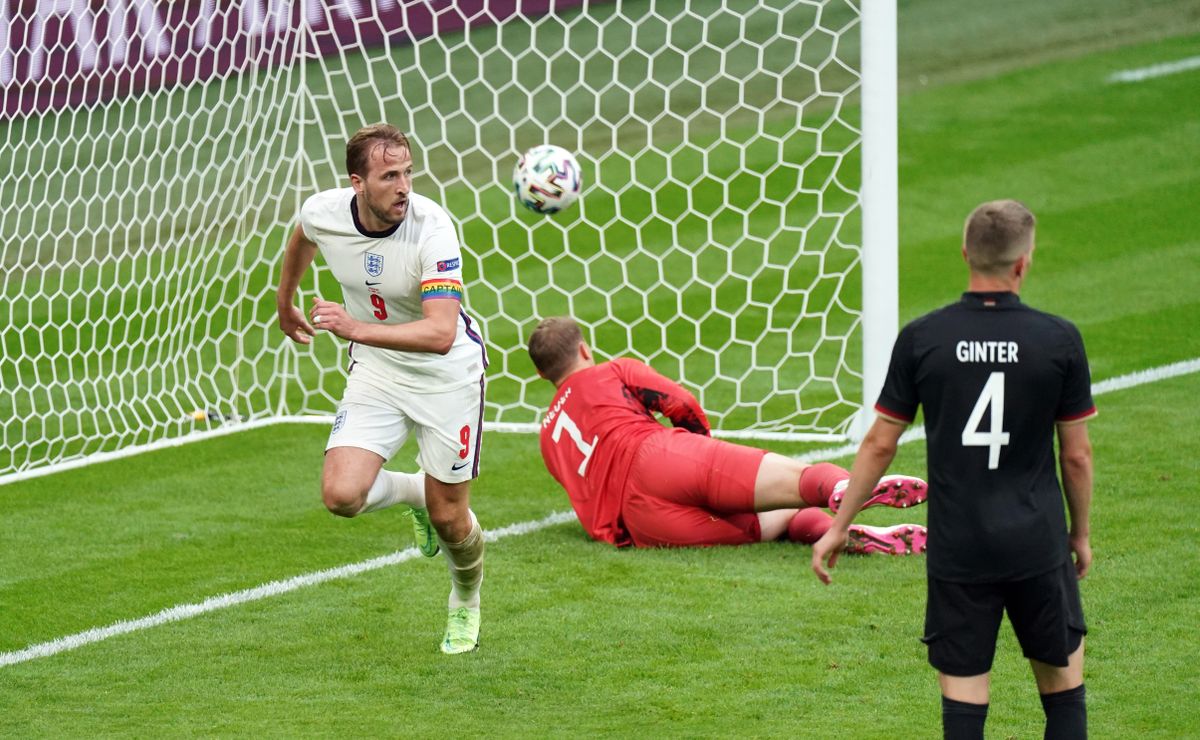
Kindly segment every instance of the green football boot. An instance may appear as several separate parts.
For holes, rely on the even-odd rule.
[[[431,524],[427,510],[423,508],[412,507],[404,514],[411,517],[416,545],[423,556],[431,558],[439,554],[440,546],[436,534]]]
[[[474,651],[478,646],[478,638],[480,626],[480,608],[460,607],[449,611],[446,631],[441,647],[441,651],[446,654],[459,654]]]

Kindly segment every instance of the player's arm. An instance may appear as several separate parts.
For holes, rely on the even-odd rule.
[[[710,425],[705,413],[695,396],[682,386],[662,375],[643,363],[631,361],[618,361],[622,374],[622,379],[628,389],[647,409],[661,414],[671,420],[673,425],[697,434],[710,435]]]
[[[823,583],[830,584],[831,578],[825,566],[834,567],[839,555],[845,548],[848,538],[848,528],[893,460],[898,447],[898,441],[907,424],[900,420],[881,415],[876,420],[862,442],[854,461],[845,495],[830,529],[813,547],[812,569]]]
[[[1092,451],[1086,421],[1059,423],[1057,429],[1060,450],[1059,459],[1064,491],[1070,518],[1069,544],[1075,556],[1075,565],[1079,579],[1085,577],[1090,567],[1092,556],[1090,545],[1090,510],[1093,488],[1093,472]]]
[[[1078,577],[1083,578],[1088,572],[1092,559],[1090,544],[1090,509],[1093,487],[1092,451],[1086,422],[1097,414],[1091,392],[1090,374],[1082,338],[1077,328],[1068,322],[1066,326],[1070,348],[1067,353],[1069,368],[1060,405],[1056,412],[1056,428],[1059,444],[1059,462],[1064,492],[1070,518],[1069,545],[1075,557],[1075,565]]]
[[[423,318],[400,324],[383,324],[352,319],[338,303],[317,300],[310,312],[318,329],[329,331],[342,338],[358,343],[386,349],[415,352],[426,352],[443,355],[448,353],[457,337],[461,302],[464,296],[461,268],[461,253],[454,228],[447,217],[441,217],[439,228],[434,228],[423,238],[419,247],[421,271],[420,296]],[[321,321],[314,320],[319,314]]]
[[[308,239],[301,225],[297,225],[289,239],[286,246],[279,286],[277,292],[277,307],[279,328],[288,337],[301,344],[309,344],[315,332],[313,328],[306,320],[303,311],[295,305],[295,299],[300,281],[314,260],[317,249],[316,243]]]
[[[422,301],[422,318],[415,321],[399,324],[382,324],[362,322],[352,318],[340,304],[315,297],[310,314],[317,329],[328,331],[344,339],[361,344],[387,349],[444,354],[448,353],[457,335],[460,303],[458,298],[435,298]]]

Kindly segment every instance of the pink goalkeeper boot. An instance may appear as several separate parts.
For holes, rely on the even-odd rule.
[[[921,479],[912,476],[900,475],[888,475],[881,478],[872,495],[865,503],[863,508],[880,505],[884,505],[896,508],[905,508],[926,502],[928,494],[928,485]],[[827,505],[831,511],[836,513],[841,505],[849,480],[837,483]]]
[[[849,528],[849,536],[845,552],[856,554],[882,553],[896,555],[918,554],[926,551],[927,530],[924,526],[915,524],[903,524],[885,527],[853,524]]]

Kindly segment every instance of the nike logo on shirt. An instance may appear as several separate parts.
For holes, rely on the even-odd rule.
[[[452,471],[457,471],[465,467],[471,463],[468,461],[452,465],[451,468]]]

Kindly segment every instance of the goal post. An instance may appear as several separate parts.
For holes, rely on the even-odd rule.
[[[277,331],[273,296],[284,244],[304,197],[344,183],[344,141],[363,124],[386,120],[411,133],[417,168],[414,189],[446,205],[463,240],[467,311],[481,321],[491,360],[486,418],[491,429],[533,429],[553,390],[535,374],[523,347],[540,317],[567,313],[579,319],[600,357],[636,356],[695,391],[721,436],[789,440],[844,440],[860,433],[887,361],[896,326],[895,0],[821,0],[686,0],[461,0],[453,5],[419,0],[89,0],[0,0],[0,78],[5,84],[0,156],[13,163],[14,176],[0,183],[0,264],[7,315],[0,314],[0,483],[87,461],[278,421],[327,419],[344,388],[344,346],[325,334],[307,348],[292,344]],[[571,209],[550,218],[523,210],[512,195],[511,170],[519,152],[545,142],[574,151],[584,167],[584,196]],[[301,300],[340,293],[319,258],[301,288]]]
[[[862,198],[863,228],[862,257],[862,342],[863,346],[862,405],[849,431],[852,438],[858,440],[865,435],[874,417],[873,409],[883,384],[898,329],[898,158],[897,23],[896,0],[862,0],[862,143],[863,153]]]

